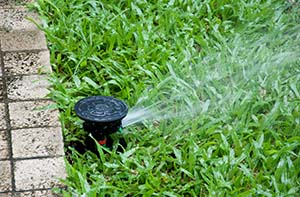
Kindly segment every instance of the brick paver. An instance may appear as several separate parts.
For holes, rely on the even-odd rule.
[[[12,149],[14,158],[30,158],[37,157],[58,156],[62,156],[64,153],[62,144],[62,140],[61,131],[60,127],[52,127],[50,128],[36,128],[24,129],[12,130],[11,135],[12,133]],[[5,151],[3,154],[5,155]]]
[[[0,197],[13,196],[57,196],[50,190],[54,187],[61,187],[60,178],[65,178],[66,174],[63,157],[64,156],[62,135],[60,124],[58,118],[58,111],[52,107],[54,103],[46,97],[49,92],[49,83],[46,76],[51,72],[51,67],[49,61],[49,55],[44,34],[39,30],[29,21],[25,19],[25,16],[37,21],[39,20],[36,14],[28,11],[21,5],[31,0],[0,0]]]
[[[31,74],[46,74],[51,72],[51,68],[49,62],[49,52],[47,51],[39,51],[35,52],[7,52],[4,54],[3,61],[5,71],[8,76],[20,75]],[[1,75],[1,69],[0,71],[0,77]]]
[[[2,161],[1,160],[0,169],[0,178],[1,176],[0,183],[0,190],[4,192],[11,191],[12,189],[11,171],[11,165],[10,161],[6,160]]]
[[[0,159],[7,159],[9,158],[8,143],[8,136],[7,131],[0,131]]]
[[[49,87],[49,83],[47,79],[47,76],[41,75],[31,75],[29,76],[19,76],[7,78],[6,82],[7,92],[8,99],[13,100],[27,100],[34,99],[45,98],[49,92],[47,88]]]

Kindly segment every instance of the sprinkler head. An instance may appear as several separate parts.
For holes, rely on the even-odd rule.
[[[112,146],[112,139],[109,135],[118,131],[122,128],[122,119],[126,116],[128,112],[128,108],[126,104],[122,101],[118,99],[112,97],[104,96],[92,96],[79,100],[75,105],[75,111],[77,115],[80,119],[84,120],[83,127],[85,131],[93,136],[97,140],[100,145],[109,147],[110,149]]]

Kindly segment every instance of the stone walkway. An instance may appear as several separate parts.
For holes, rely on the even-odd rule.
[[[14,1],[6,1],[0,0],[0,197],[9,196],[54,196],[50,189],[59,186],[59,178],[63,178],[66,176],[63,157],[63,143],[61,130],[57,111],[51,108],[52,101],[44,97],[48,94],[49,84],[47,80],[47,76],[51,71],[49,60],[49,52],[46,45],[46,41],[43,33],[39,30],[30,22],[25,19],[26,16],[37,20],[37,15],[28,12],[23,6],[16,6]]]

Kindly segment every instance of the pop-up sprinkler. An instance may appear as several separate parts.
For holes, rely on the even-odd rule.
[[[75,107],[75,111],[78,116],[84,121],[83,126],[84,130],[89,134],[91,134],[96,141],[102,146],[104,146],[108,148],[112,148],[113,142],[109,134],[115,133],[122,130],[122,119],[126,116],[128,112],[128,108],[126,104],[122,101],[112,97],[102,96],[92,96],[80,100],[76,103]],[[86,146],[88,147],[92,147],[93,141],[90,137],[87,137]]]

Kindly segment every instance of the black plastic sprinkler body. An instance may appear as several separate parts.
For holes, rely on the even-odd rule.
[[[122,127],[122,119],[126,116],[128,112],[128,108],[126,104],[122,101],[118,99],[112,97],[104,96],[92,96],[79,100],[75,105],[75,111],[77,115],[80,119],[84,120],[83,127],[87,134],[91,134],[93,137],[99,144],[108,148],[112,148],[113,144],[112,138],[109,135],[118,131],[121,131]],[[87,149],[94,151],[95,149],[95,144],[93,140],[89,136],[85,142]]]

